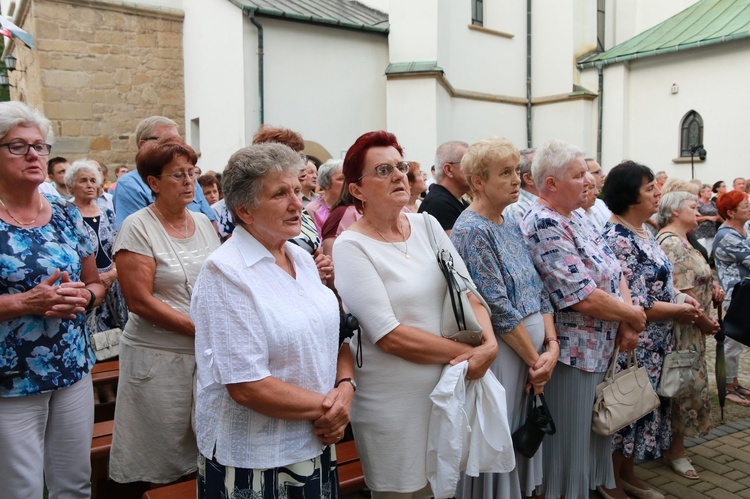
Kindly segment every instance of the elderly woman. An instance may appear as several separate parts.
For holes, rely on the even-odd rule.
[[[699,191],[698,202],[698,209],[699,215],[697,220],[699,224],[694,229],[694,233],[700,243],[711,255],[712,251],[713,241],[717,230],[718,225],[722,220],[715,205],[712,201],[712,187],[704,183]]]
[[[498,356],[490,368],[505,388],[508,417],[511,433],[524,423],[528,388],[532,385],[536,393],[541,393],[555,366],[559,353],[559,345],[554,326],[551,304],[516,221],[504,218],[501,214],[506,207],[518,199],[520,187],[519,152],[509,140],[493,137],[473,144],[462,158],[461,168],[469,183],[473,201],[457,220],[450,235],[451,240],[462,257],[480,293],[490,305],[493,332],[504,341],[498,341]],[[491,499],[500,498],[519,499],[534,495],[535,488],[542,484],[542,452],[537,452],[533,459],[528,459],[516,452],[516,470],[502,474],[483,474],[477,478],[465,477],[457,497]]]
[[[334,443],[341,439],[348,421],[349,408],[355,391],[352,356],[346,346],[339,351],[339,318],[337,297],[321,283],[315,263],[305,251],[290,242],[301,230],[301,205],[298,175],[302,163],[298,154],[282,144],[259,144],[235,152],[223,173],[224,198],[236,225],[233,237],[207,259],[196,285],[191,311],[196,327],[196,344],[198,371],[196,424],[199,452],[198,498],[230,497],[337,497],[337,480]]]
[[[425,193],[427,189],[424,176],[419,163],[412,161],[407,175],[410,189],[410,199],[406,206],[411,213],[417,213],[421,202],[421,196]]]
[[[95,361],[85,326],[85,311],[91,310],[102,301],[105,291],[99,281],[93,247],[76,208],[54,196],[42,196],[37,188],[46,178],[46,158],[51,152],[52,124],[40,113],[19,102],[2,102],[0,108],[0,437],[3,496],[7,497],[42,498],[46,482],[49,497],[89,498],[91,493],[90,445],[93,432],[94,402],[90,371]]]
[[[343,160],[331,159],[321,165],[317,174],[317,184],[323,191],[322,195],[312,200],[306,207],[306,209],[313,219],[319,234],[322,234],[322,229],[330,211],[330,207],[332,207],[341,194],[342,187],[344,182],[344,177],[342,169],[343,165]]]
[[[469,360],[468,377],[475,379],[483,376],[497,354],[497,344],[487,312],[477,299],[471,294],[472,307],[483,328],[483,343],[475,348],[440,336],[440,317],[447,284],[439,267],[430,243],[428,228],[423,215],[407,214],[402,211],[409,199],[407,175],[410,165],[402,159],[402,148],[394,135],[384,131],[374,131],[361,135],[348,150],[343,167],[348,189],[362,217],[336,239],[333,250],[337,275],[335,283],[345,308],[359,319],[362,329],[361,342],[355,338],[350,345],[353,351],[361,347],[364,363],[356,370],[358,392],[353,404],[352,423],[357,448],[363,465],[365,480],[375,499],[383,497],[405,497],[428,498],[432,493],[426,477],[426,463],[428,428],[432,406],[429,395],[435,387],[446,364]],[[436,220],[429,217],[440,248],[451,251],[457,269],[465,274],[467,268]]]
[[[204,196],[208,204],[212,206],[221,200],[221,191],[218,178],[213,174],[209,174],[198,176],[197,182],[202,190]]]
[[[193,379],[195,371],[194,325],[189,315],[190,301],[194,284],[204,259],[220,245],[215,230],[205,215],[186,210],[194,197],[197,156],[193,150],[179,139],[165,138],[143,145],[136,157],[138,173],[154,194],[155,202],[130,216],[123,222],[113,250],[123,293],[130,311],[129,319],[122,336],[120,354],[120,375],[110,460],[110,477],[119,482],[142,481],[156,483],[169,483],[196,470],[197,452],[195,436],[191,423],[193,400]]]
[[[644,308],[648,321],[645,329],[639,336],[636,356],[639,364],[647,369],[651,384],[656,389],[659,382],[664,356],[672,351],[672,328],[675,319],[684,324],[693,323],[701,315],[700,306],[694,298],[686,297],[683,304],[674,303],[675,293],[673,285],[672,265],[651,233],[642,225],[657,212],[660,193],[651,170],[647,167],[631,161],[625,161],[613,168],[608,175],[602,194],[605,202],[613,215],[605,227],[603,235],[621,263],[633,303]],[[614,434],[612,444],[615,476],[618,484],[617,492],[607,492],[617,498],[622,488],[627,493],[641,497],[645,495],[657,499],[663,496],[647,487],[634,473],[634,460],[656,460],[671,446],[671,399],[662,398],[660,407]],[[620,369],[627,366],[626,353],[618,359]]]
[[[76,161],[66,170],[65,183],[73,197],[73,202],[81,213],[88,234],[94,247],[94,253],[99,277],[107,292],[104,303],[90,313],[90,333],[123,327],[127,321],[127,308],[117,278],[117,268],[113,261],[112,250],[116,235],[114,211],[102,209],[96,202],[98,185],[101,185],[101,174],[94,164],[84,159]]]
[[[723,304],[725,312],[731,301],[734,285],[744,278],[750,276],[750,242],[746,228],[746,223],[750,218],[750,205],[748,201],[748,195],[742,191],[734,190],[718,196],[717,207],[719,214],[726,220],[717,232],[713,245],[715,263],[719,282],[726,294]],[[725,346],[727,400],[743,406],[750,406],[750,390],[738,384],[739,358],[743,348],[742,344],[730,338],[725,338]]]
[[[593,225],[579,212],[586,181],[587,167],[581,150],[561,141],[553,140],[536,150],[531,172],[541,195],[520,224],[531,252],[534,263],[555,308],[555,322],[560,342],[559,361],[545,389],[545,395],[558,430],[554,438],[546,440],[543,448],[544,478],[540,492],[547,497],[586,497],[590,489],[615,486],[611,457],[610,438],[593,433],[591,429],[592,413],[596,387],[603,379],[617,343],[621,350],[631,350],[637,345],[637,333],[644,329],[646,319],[642,308],[631,304],[626,284],[617,258]]]
[[[687,232],[694,229],[697,224],[697,200],[692,194],[685,192],[674,192],[663,195],[659,203],[658,223],[662,228],[657,236],[660,246],[674,266],[674,288],[698,301],[703,311],[710,310],[712,302],[722,302],[725,293],[713,280],[711,269],[698,250],[692,247],[687,239]],[[707,386],[701,393],[691,394],[672,399],[672,443],[670,449],[664,453],[674,469],[678,469],[680,474],[686,478],[697,479],[698,475],[686,455],[684,444],[684,437],[705,436],[711,428],[710,405]],[[679,350],[695,350],[700,352],[699,376],[707,381],[707,370],[705,357],[706,345],[706,335],[715,334],[718,330],[718,323],[702,312],[694,325],[680,326],[680,344],[674,346]]]

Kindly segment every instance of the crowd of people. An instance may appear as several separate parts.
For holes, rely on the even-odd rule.
[[[50,159],[53,140],[50,120],[20,102],[0,103],[0,441],[4,474],[2,497],[67,497],[91,497],[89,452],[94,418],[92,334],[120,328],[118,392],[95,395],[116,402],[109,471],[113,481],[166,484],[197,475],[197,497],[338,498],[336,447],[351,427],[367,486],[375,499],[433,498],[427,470],[433,391],[446,367],[467,362],[466,384],[492,373],[505,389],[505,418],[512,432],[524,424],[529,397],[543,393],[558,431],[530,458],[516,452],[513,471],[462,475],[454,495],[460,499],[585,498],[595,488],[603,498],[663,498],[635,475],[634,462],[663,458],[682,478],[700,479],[685,450],[684,438],[707,434],[711,427],[708,387],[673,399],[661,397],[657,409],[608,437],[591,431],[596,389],[612,362],[623,369],[632,350],[656,390],[666,355],[677,349],[700,351],[699,378],[706,380],[706,338],[720,331],[713,309],[729,305],[734,284],[750,274],[749,205],[742,178],[728,192],[723,181],[710,185],[673,179],[633,161],[623,161],[608,172],[576,147],[556,139],[521,152],[507,139],[492,137],[471,144],[453,140],[438,146],[431,180],[391,133],[378,130],[361,135],[341,159],[317,165],[305,155],[302,134],[281,127],[261,126],[250,145],[234,153],[220,174],[199,171],[197,153],[180,138],[176,122],[160,116],[146,118],[136,127],[136,169],[116,168],[117,183],[106,185],[106,168],[92,160]],[[478,346],[455,341],[440,335],[446,279],[435,258],[435,244],[477,288],[468,301],[483,332]],[[750,390],[739,385],[738,361],[743,345],[726,339],[728,401],[750,406]],[[340,326],[349,313],[358,319],[359,332],[349,339]]]

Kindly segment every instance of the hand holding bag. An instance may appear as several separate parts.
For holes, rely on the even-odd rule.
[[[638,367],[635,351],[628,352],[628,364],[626,369],[615,374],[615,369],[619,352],[619,346],[615,352],[603,382],[597,386],[592,418],[592,429],[595,433],[606,436],[611,435],[620,429],[636,421],[659,407],[660,401],[649,380],[647,370],[643,367]]]
[[[656,393],[663,397],[674,398],[694,394],[699,394],[706,387],[706,381],[699,376],[700,364],[700,353],[694,348],[687,350],[678,350],[681,346],[682,328],[693,327],[692,325],[683,325],[675,321],[673,331],[675,340],[674,344],[677,351],[667,354],[664,358],[660,380]],[[676,299],[676,303],[684,303],[686,295],[680,292]]]
[[[481,345],[482,335],[482,327],[478,322],[469,300],[469,293],[474,293],[490,314],[489,307],[470,279],[460,274],[454,267],[452,255],[448,250],[440,249],[433,229],[429,214],[424,211],[423,215],[432,248],[435,253],[440,268],[447,282],[447,289],[442,308],[441,325],[441,335],[446,338],[476,346]]]
[[[528,396],[526,421],[517,429],[513,432],[512,437],[514,449],[522,455],[530,459],[535,455],[541,444],[545,434],[552,435],[556,434],[556,428],[552,417],[542,393],[537,395],[531,394]]]

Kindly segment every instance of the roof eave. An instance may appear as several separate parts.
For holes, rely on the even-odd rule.
[[[642,59],[655,56],[689,50],[728,42],[743,39],[750,38],[750,32],[745,32],[724,36],[712,39],[704,40],[643,52],[611,57],[600,57],[607,52],[601,54],[595,59],[577,64],[578,69],[584,69],[605,66],[618,63],[622,63],[637,59]]]
[[[360,24],[314,16],[308,16],[284,12],[279,10],[260,7],[247,6],[238,0],[230,0],[230,2],[242,9],[243,13],[254,16],[266,17],[285,20],[307,24],[330,27],[349,30],[370,32],[387,36],[389,33],[389,24],[386,20],[385,25],[372,25]]]

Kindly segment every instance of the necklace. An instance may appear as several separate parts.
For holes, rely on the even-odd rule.
[[[639,237],[643,239],[648,239],[648,235],[647,230],[642,227],[637,228],[629,223],[618,215],[614,215],[620,222],[624,226],[633,232]]]
[[[43,209],[43,198],[40,197],[40,204],[39,209],[35,217],[32,221],[26,223],[19,220],[11,213],[3,201],[0,198],[0,204],[14,221],[20,225],[25,226],[34,224],[37,220],[41,213]]]
[[[152,206],[157,213],[173,230],[179,234],[184,238],[188,238],[188,220],[186,215],[185,219],[185,229],[184,234],[182,233],[168,221],[156,206],[155,204],[150,205]]]
[[[394,243],[389,240],[372,224],[370,222],[366,217],[365,220],[369,226],[375,230],[378,235],[386,242],[390,244],[399,251],[405,255],[406,259],[410,259],[410,256],[408,252],[408,244],[404,235],[403,230],[401,230],[401,224],[399,219],[399,229],[405,245],[405,250],[403,250]]]

